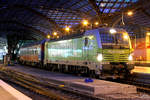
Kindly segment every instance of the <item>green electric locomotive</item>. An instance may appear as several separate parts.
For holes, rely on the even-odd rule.
[[[134,67],[132,61],[132,49],[130,41],[128,34],[125,30],[121,29],[113,28],[98,28],[100,29],[89,30],[85,31],[84,35],[80,37],[72,39],[63,40],[55,41],[49,41],[45,42],[45,45],[39,46],[38,44],[37,50],[44,50],[42,51],[36,52],[39,59],[38,58],[39,63],[42,63],[43,67],[43,68],[47,68],[50,70],[58,70],[64,72],[69,72],[79,74],[87,74],[91,76],[97,76],[103,78],[124,78],[124,77],[129,75],[131,70]],[[25,62],[24,58],[30,59],[27,57],[20,57],[22,62]],[[24,53],[27,49],[23,48],[22,48]],[[43,48],[44,46],[44,49],[38,49],[38,47]],[[19,54],[21,55],[19,56],[24,56],[24,54]],[[31,54],[27,56],[31,56]],[[32,61],[30,62],[33,62],[33,58]],[[33,45],[32,48],[34,47]]]
[[[58,64],[54,67],[62,71],[65,71],[77,73],[88,73],[86,74],[101,76],[101,77],[122,78],[130,73],[130,70],[133,69],[132,58],[132,49],[130,41],[128,34],[125,30],[121,29],[103,28],[98,28],[100,29],[89,30],[85,32],[84,36],[83,36],[79,38],[64,40],[52,42],[50,41],[45,43],[45,53],[44,64],[47,66]]]

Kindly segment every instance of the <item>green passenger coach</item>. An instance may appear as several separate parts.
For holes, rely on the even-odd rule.
[[[100,29],[89,30],[85,32],[83,36],[77,38],[64,40],[55,41],[51,41],[45,42],[44,57],[44,64],[45,66],[50,68],[53,70],[59,70],[65,72],[69,72],[82,74],[86,74],[94,76],[94,75],[103,78],[123,78],[128,75],[130,74],[130,70],[133,69],[132,56],[132,49],[130,41],[128,34],[125,30],[121,29],[103,28],[98,28]]]

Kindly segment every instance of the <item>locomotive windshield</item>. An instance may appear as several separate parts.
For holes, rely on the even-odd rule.
[[[129,40],[128,35],[121,33],[109,34],[111,33],[100,33],[101,40],[102,46],[104,49],[110,48],[123,49],[129,49],[130,45],[129,47]]]

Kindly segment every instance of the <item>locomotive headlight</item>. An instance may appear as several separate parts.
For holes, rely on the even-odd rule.
[[[126,41],[128,39],[128,35],[124,35],[123,37]]]
[[[102,58],[102,54],[98,54],[97,59],[98,61],[102,61],[103,57]]]
[[[128,60],[132,61],[133,59],[133,57],[131,53],[128,58]]]

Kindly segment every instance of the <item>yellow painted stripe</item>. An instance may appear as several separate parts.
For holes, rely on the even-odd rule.
[[[135,73],[133,72],[140,73],[145,73],[150,74],[150,67],[137,66],[135,66],[133,70],[130,72]]]

